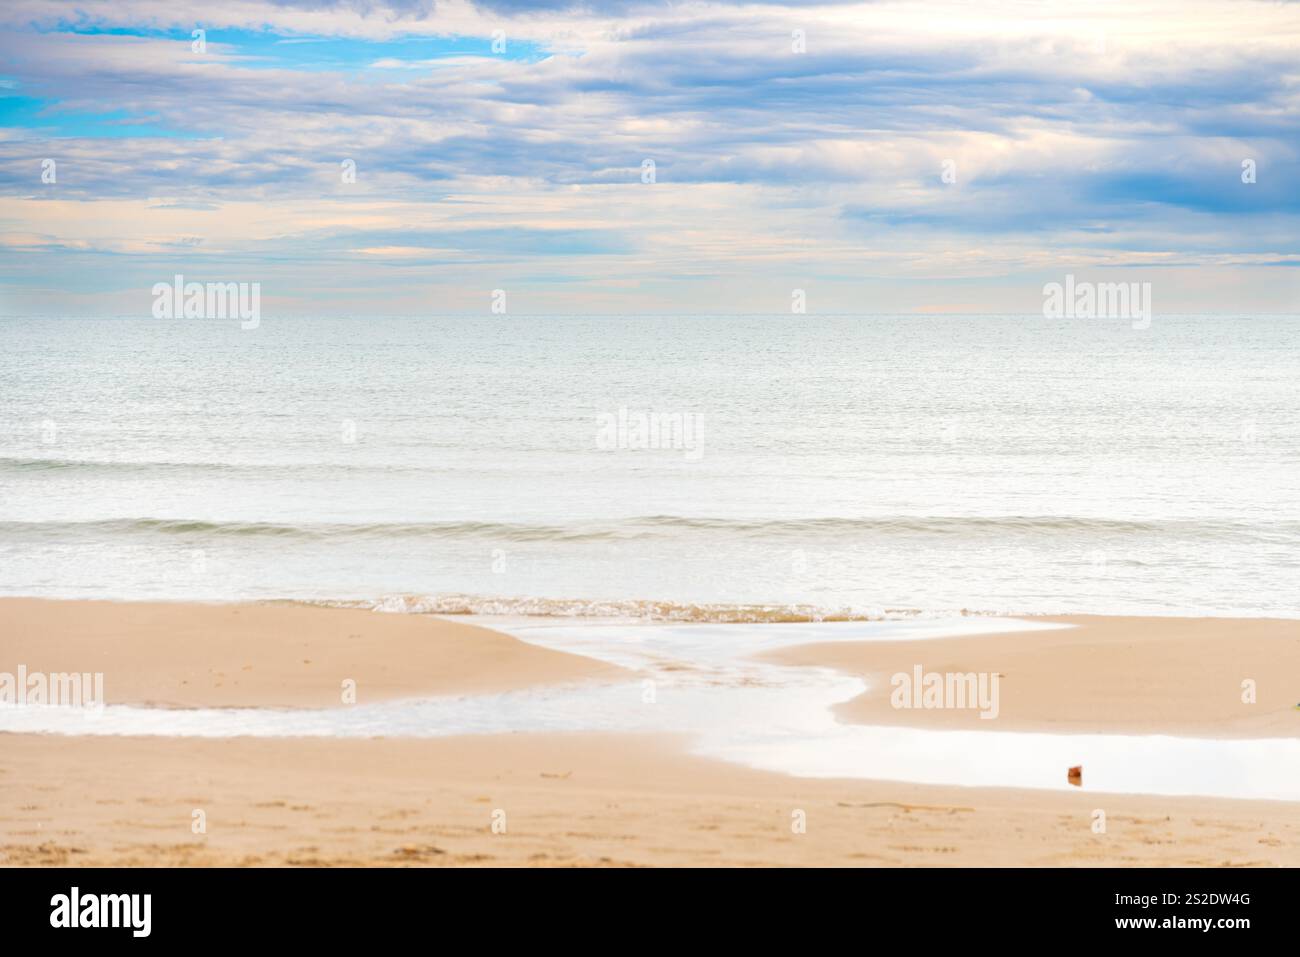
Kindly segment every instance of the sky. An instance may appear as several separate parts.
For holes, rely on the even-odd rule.
[[[457,0],[78,0],[7,0],[0,8],[0,315],[149,315],[155,282],[259,282],[264,316],[488,315],[498,289],[511,315],[789,313],[798,289],[808,314],[1040,312],[1046,282],[1150,282],[1154,312],[1300,312],[1300,2],[1246,0],[805,3]]]

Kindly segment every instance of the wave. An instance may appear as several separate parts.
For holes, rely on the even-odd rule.
[[[133,518],[75,521],[0,521],[0,532],[10,535],[172,536],[293,539],[310,540],[406,538],[457,539],[496,539],[513,542],[609,542],[712,534],[807,541],[809,537],[851,534],[991,537],[1003,535],[1042,536],[1063,533],[1079,534],[1176,536],[1260,541],[1269,534],[1300,535],[1300,521],[1171,520],[1145,521],[1064,516],[955,516],[825,517],[805,519],[746,520],[659,515],[598,522],[578,522],[564,525],[477,521],[346,523],[316,522],[312,523],[240,522],[158,518]]]
[[[856,531],[871,532],[903,532],[941,535],[983,530],[1056,531],[1157,532],[1174,527],[1254,527],[1247,523],[1170,520],[1146,521],[1067,516],[911,516],[825,517],[801,519],[745,520],[670,516],[654,516],[627,520],[651,527],[669,527],[705,530],[719,529],[743,533],[794,533]],[[1300,522],[1288,523],[1300,531]]]
[[[0,456],[0,471],[45,473],[50,472],[84,473],[88,474],[196,472],[251,474],[267,477],[279,474],[360,473],[397,473],[434,474],[453,471],[447,467],[428,465],[382,464],[346,462],[249,463],[200,461],[69,459]]]
[[[599,600],[445,594],[441,595],[389,595],[377,600],[291,600],[295,604],[328,607],[367,609],[382,613],[448,615],[490,615],[520,617],[590,618],[671,622],[752,623],[791,623],[865,621],[929,617],[919,609],[891,608],[863,609],[831,609],[811,605],[696,603],[644,600]],[[943,614],[971,615],[984,613],[960,610]]]
[[[101,520],[40,522],[0,521],[0,532],[14,535],[50,533],[86,534],[103,536],[149,534],[169,536],[290,538],[308,540],[363,538],[408,538],[412,537],[455,538],[495,537],[515,541],[565,541],[598,540],[607,536],[602,531],[587,531],[573,527],[470,521],[403,523],[315,523],[291,524],[268,522],[225,522],[183,519],[130,518]]]

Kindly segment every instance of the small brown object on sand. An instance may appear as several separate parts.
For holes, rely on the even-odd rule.
[[[1071,785],[1082,787],[1082,765],[1077,766],[1073,766],[1068,769],[1068,780]]]

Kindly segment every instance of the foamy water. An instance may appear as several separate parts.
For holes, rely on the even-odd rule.
[[[1177,613],[1300,617],[1300,400],[1300,317],[1159,317],[1147,331],[1119,322],[1011,317],[703,317],[264,320],[258,329],[187,320],[0,320],[0,594],[213,600],[289,598],[395,605],[418,610],[732,620],[1003,612]],[[621,412],[694,416],[689,448],[636,448],[600,433]]]

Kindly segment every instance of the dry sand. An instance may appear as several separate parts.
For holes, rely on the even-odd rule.
[[[745,865],[945,866],[950,865],[1300,865],[1300,811],[1292,804],[925,786],[878,782],[802,780],[685,756],[672,739],[583,735],[523,735],[420,740],[73,738],[0,734],[0,863],[90,865]],[[1107,814],[1106,834],[1091,832],[1094,808]],[[205,812],[206,834],[192,834],[193,811]],[[792,832],[795,811],[806,815],[806,834]],[[505,833],[492,833],[493,814],[504,811]]]
[[[1203,737],[1300,736],[1300,621],[1263,619],[1074,617],[1039,619],[1076,625],[1072,629],[902,642],[815,643],[772,653],[768,658],[788,664],[830,667],[868,679],[872,690],[835,709],[840,720],[874,725],[907,724],[918,727],[1111,733],[1156,733]],[[926,672],[998,673],[1000,715],[993,721],[981,719],[976,710],[894,709],[890,700],[892,674],[911,673],[918,663]],[[1255,681],[1255,704],[1243,701],[1243,680]]]
[[[425,695],[501,691],[563,681],[605,678],[619,674],[620,669],[586,658],[535,647],[486,628],[430,617],[280,603],[217,604],[0,599],[0,671],[15,673],[21,663],[31,672],[103,672],[106,703],[185,707],[341,707],[343,681],[355,680],[357,702]]]
[[[1283,803],[798,779],[689,756],[681,740],[666,737],[541,734],[414,740],[120,738],[0,734],[0,863],[13,865],[284,864],[549,865],[1300,865],[1300,805]],[[507,689],[536,683],[611,678],[618,670],[459,622],[289,605],[118,604],[0,599],[0,670],[104,671],[109,701],[170,705],[336,705],[340,679],[354,677],[362,698]],[[921,663],[929,670],[999,670],[1007,674],[998,726],[1277,735],[1295,726],[1296,623],[1073,618],[1084,626],[1072,631],[922,642],[813,645],[781,653],[784,660],[880,676]],[[889,706],[886,691],[844,705],[845,720],[900,720]],[[1241,714],[1239,683],[1244,676],[1259,680],[1259,710]],[[960,721],[949,712],[902,712],[910,720]],[[1092,833],[1093,811],[1106,811],[1106,833]],[[193,833],[194,811],[202,811],[206,832]],[[493,833],[494,812],[504,813],[505,833]],[[806,817],[806,833],[791,828],[798,811]]]

